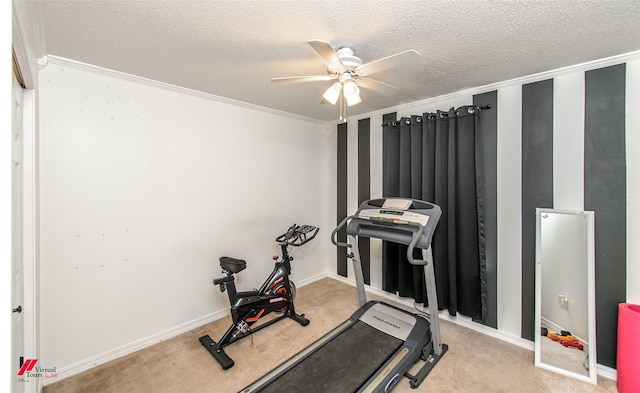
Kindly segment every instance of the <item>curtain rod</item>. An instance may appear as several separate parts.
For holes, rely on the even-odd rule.
[[[491,109],[491,105],[489,104],[482,106],[473,106],[475,105],[468,106],[471,111],[470,113],[477,111],[479,111]],[[381,125],[382,127],[387,126],[396,126],[400,124],[400,121],[397,120],[390,123],[382,123]],[[443,118],[448,115],[448,112],[440,112],[440,117]],[[418,116],[416,119],[417,123],[422,121],[422,116]],[[429,114],[429,117],[435,118],[436,114],[434,113]],[[456,114],[459,114],[459,108],[455,110]],[[407,118],[407,124],[410,124],[410,120],[411,119]]]

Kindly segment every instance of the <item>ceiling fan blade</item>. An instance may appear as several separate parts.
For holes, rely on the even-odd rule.
[[[396,87],[374,79],[368,78],[362,78],[358,80],[358,85],[363,88],[371,90],[386,96],[390,96],[396,93],[399,89]]]
[[[337,74],[329,75],[322,75],[302,76],[280,77],[272,78],[271,81],[274,82],[287,83],[306,82],[325,81],[329,81],[337,78]]]
[[[418,60],[421,54],[414,50],[408,50],[406,51],[370,62],[357,67],[356,72],[361,75],[367,75],[382,71],[405,64],[409,64]]]
[[[343,72],[346,68],[334,49],[331,44],[325,41],[317,40],[311,40],[307,43],[316,51],[328,68],[330,70],[334,72]]]

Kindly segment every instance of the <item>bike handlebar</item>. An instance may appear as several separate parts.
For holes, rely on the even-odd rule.
[[[276,242],[280,244],[284,244],[294,246],[301,246],[312,240],[318,234],[319,228],[314,226],[308,225],[299,225],[293,224],[287,231],[287,232],[281,235],[276,238]]]

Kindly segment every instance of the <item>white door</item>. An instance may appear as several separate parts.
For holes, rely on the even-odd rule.
[[[12,98],[12,303],[13,307],[12,336],[12,392],[24,393],[24,382],[19,380],[23,377],[18,376],[20,369],[20,358],[24,356],[24,336],[23,303],[24,298],[23,285],[24,280],[23,275],[23,165],[23,90],[14,76],[13,81]]]

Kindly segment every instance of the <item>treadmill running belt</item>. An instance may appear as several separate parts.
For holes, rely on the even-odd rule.
[[[283,375],[275,380],[261,391],[279,393],[303,393],[322,392],[341,393],[354,392],[368,380],[380,367],[386,360],[398,350],[404,342],[368,325],[361,321],[357,321],[353,326],[337,336],[303,360]]]

